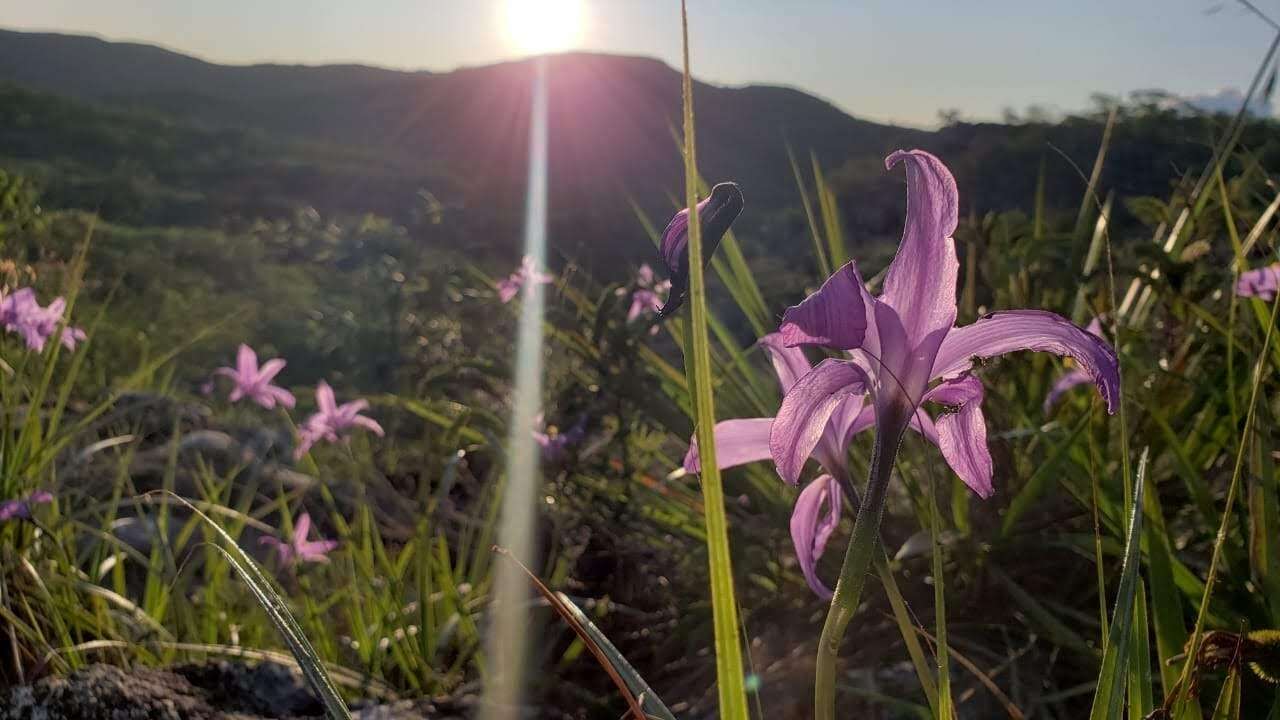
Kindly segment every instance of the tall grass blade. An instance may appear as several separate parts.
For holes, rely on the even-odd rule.
[[[689,56],[687,6],[682,0],[683,102],[686,196],[689,215],[689,289],[690,323],[686,362],[693,396],[695,431],[702,460],[701,480],[707,540],[720,716],[728,720],[745,720],[748,715],[738,621],[721,477],[717,466],[714,435],[715,417],[708,329],[706,287],[703,269],[703,251],[700,223],[697,213],[697,193],[698,181],[691,74]]]
[[[1107,645],[1098,679],[1089,720],[1119,720],[1123,713],[1128,657],[1130,648],[1136,598],[1138,587],[1143,515],[1140,501],[1147,475],[1148,451],[1144,449],[1137,471],[1133,507],[1129,522],[1124,559]]]

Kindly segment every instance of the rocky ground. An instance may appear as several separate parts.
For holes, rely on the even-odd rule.
[[[238,663],[221,662],[178,666],[166,670],[138,668],[128,670],[106,665],[93,665],[64,677],[51,677],[0,693],[0,720],[300,720],[323,717],[323,709],[296,672],[281,665],[266,663],[252,666]],[[352,713],[357,720],[458,720],[470,716],[468,701],[449,699],[353,704]]]

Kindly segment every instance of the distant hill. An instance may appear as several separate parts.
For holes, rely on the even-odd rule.
[[[401,219],[411,216],[424,188],[460,211],[476,250],[493,247],[508,255],[518,242],[525,177],[532,61],[517,61],[444,73],[406,72],[360,66],[221,66],[155,47],[68,35],[0,31],[0,82],[28,90],[10,90],[0,111],[0,157],[39,160],[72,203],[78,191],[66,179],[66,168],[94,168],[100,186],[113,187],[107,178],[141,172],[159,194],[129,222],[208,225],[210,217],[273,215],[292,205],[313,204],[323,212],[371,211]],[[806,168],[810,153],[829,171],[855,242],[895,234],[901,219],[901,180],[883,173],[881,158],[898,147],[923,147],[941,154],[958,174],[966,212],[1031,206],[1042,159],[1051,207],[1075,208],[1084,182],[1060,153],[1087,170],[1102,132],[1096,119],[1016,126],[959,124],[931,133],[864,121],[802,91],[779,87],[724,87],[695,83],[700,168],[709,180],[735,179],[743,186],[749,205],[739,225],[747,240],[779,211],[800,204],[787,152],[788,143]],[[653,59],[573,52],[549,58],[551,237],[561,251],[599,266],[621,258],[647,257],[652,253],[632,212],[631,200],[660,223],[682,191],[682,170],[673,135],[680,113],[680,73]],[[1167,194],[1171,177],[1207,159],[1210,127],[1203,118],[1165,118],[1153,123],[1127,122],[1118,129],[1103,187],[1127,194]],[[800,217],[792,212],[781,233],[773,222],[767,251],[780,243],[805,241]]]
[[[363,149],[379,162],[411,176],[436,167],[448,177],[447,186],[431,188],[479,210],[503,215],[501,226],[510,229],[510,211],[521,207],[527,151],[528,110],[533,63],[522,61],[444,73],[405,72],[357,66],[222,66],[154,47],[70,35],[0,32],[0,81],[120,110],[159,113],[202,128],[255,128],[272,136]],[[682,170],[671,129],[679,123],[680,78],[674,69],[650,59],[590,54],[552,56],[549,69],[553,227],[577,248],[640,235],[629,211],[629,197],[663,221],[669,209],[668,194],[681,192]],[[881,155],[897,146],[915,144],[928,134],[861,121],[816,98],[796,90],[774,87],[722,88],[698,82],[695,93],[701,166],[710,180],[733,178],[742,183],[752,207],[773,208],[795,203],[796,195],[784,145],[789,140],[803,159],[811,151],[830,166],[856,155]],[[418,188],[406,183],[401,196],[407,211]]]

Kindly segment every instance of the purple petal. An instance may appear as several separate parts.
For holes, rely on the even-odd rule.
[[[1236,295],[1243,297],[1255,297],[1269,301],[1274,299],[1280,284],[1280,262],[1271,265],[1241,273],[1236,286]]]
[[[848,448],[854,436],[875,424],[875,414],[873,406],[864,404],[865,396],[853,395],[845,398],[834,410],[819,442],[812,452],[816,460],[830,473],[847,473],[847,460]]]
[[[296,556],[300,561],[307,562],[328,562],[327,555],[338,547],[339,543],[335,540],[320,540],[299,543],[294,549]]]
[[[781,333],[771,333],[760,339],[758,343],[768,354],[777,376],[783,393],[788,392],[798,379],[809,373],[812,368],[811,364],[800,348],[796,347],[789,347],[785,344]]]
[[[849,350],[862,346],[868,327],[867,310],[870,299],[854,263],[850,261],[828,278],[821,288],[799,304],[786,310],[779,333],[787,346],[818,345],[844,350]]]
[[[862,369],[848,361],[829,359],[824,361],[799,380],[787,393],[771,430],[770,441],[771,453],[780,476],[789,483],[797,483],[804,464],[822,437],[831,415],[848,395],[865,393],[868,379]]]
[[[936,423],[939,449],[949,465],[966,485],[983,499],[989,498],[994,492],[992,482],[993,466],[988,446],[985,420],[980,406],[985,393],[979,380],[970,374],[942,383],[926,394],[926,400],[950,406],[949,411],[940,416]]]
[[[1118,359],[1113,349],[1106,342],[1053,313],[1034,310],[1018,310],[992,313],[967,326],[954,329],[945,336],[934,363],[932,373],[933,377],[952,378],[972,367],[972,357],[989,358],[1016,351],[1029,350],[1052,353],[1073,358],[1092,379],[1107,405],[1108,412],[1114,414],[1120,402]]]
[[[273,385],[268,385],[264,390],[272,396],[284,407],[292,409],[296,404],[296,399],[292,393],[280,387]]]
[[[950,327],[956,313],[956,286],[958,262],[952,236],[957,226],[958,196],[955,180],[944,164],[931,154],[920,150],[894,152],[886,160],[886,168],[892,168],[900,162],[906,163],[907,197],[906,217],[903,237],[896,255],[886,273],[880,300],[895,309],[900,317],[911,345],[916,345],[931,333]]]
[[[714,430],[717,467],[724,469],[771,458],[769,439],[774,418],[730,419],[717,423]],[[696,473],[701,471],[696,436],[691,441],[683,465],[687,472]]]
[[[1086,372],[1077,368],[1064,373],[1053,385],[1043,401],[1043,414],[1048,415],[1061,396],[1076,386],[1091,382],[1091,376]]]
[[[14,519],[22,519],[30,516],[30,509],[26,502],[19,500],[7,500],[0,503],[0,521],[6,521]]]
[[[790,532],[802,572],[811,589],[823,599],[829,599],[833,594],[816,575],[816,563],[823,553],[830,537],[838,526],[841,512],[842,492],[838,482],[830,475],[824,474],[807,485],[798,496],[790,521]],[[822,513],[824,502],[827,510],[826,514]]]
[[[505,304],[511,301],[518,293],[521,287],[521,281],[518,275],[514,275],[499,281],[496,285],[496,287],[500,301]]]
[[[686,269],[689,214],[688,208],[684,208],[674,215],[663,232],[659,249],[670,274],[676,276]],[[705,209],[708,200],[705,199],[697,205],[700,212]]]
[[[361,415],[357,415],[352,419],[351,423],[356,426],[362,427],[372,432],[379,437],[385,436],[385,431],[379,423],[372,419]]]
[[[262,364],[253,379],[259,383],[266,383],[272,380],[287,364],[285,360],[278,358],[274,358]]]
[[[256,353],[246,344],[242,344],[238,347],[237,358],[237,377],[239,382],[247,383],[252,381],[256,377],[258,365]]]
[[[322,415],[331,415],[335,413],[336,409],[336,402],[334,393],[331,387],[326,381],[321,380],[317,386],[315,395],[318,409]]]
[[[293,531],[294,538],[304,541],[309,534],[311,525],[311,519],[309,513],[303,512],[294,524]]]

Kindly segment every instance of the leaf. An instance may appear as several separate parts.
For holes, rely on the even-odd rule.
[[[1142,524],[1142,499],[1147,471],[1148,453],[1144,448],[1138,468],[1123,564],[1116,602],[1090,715],[1090,720],[1120,720],[1123,711],[1128,653],[1130,649],[1135,603],[1138,587]]]

